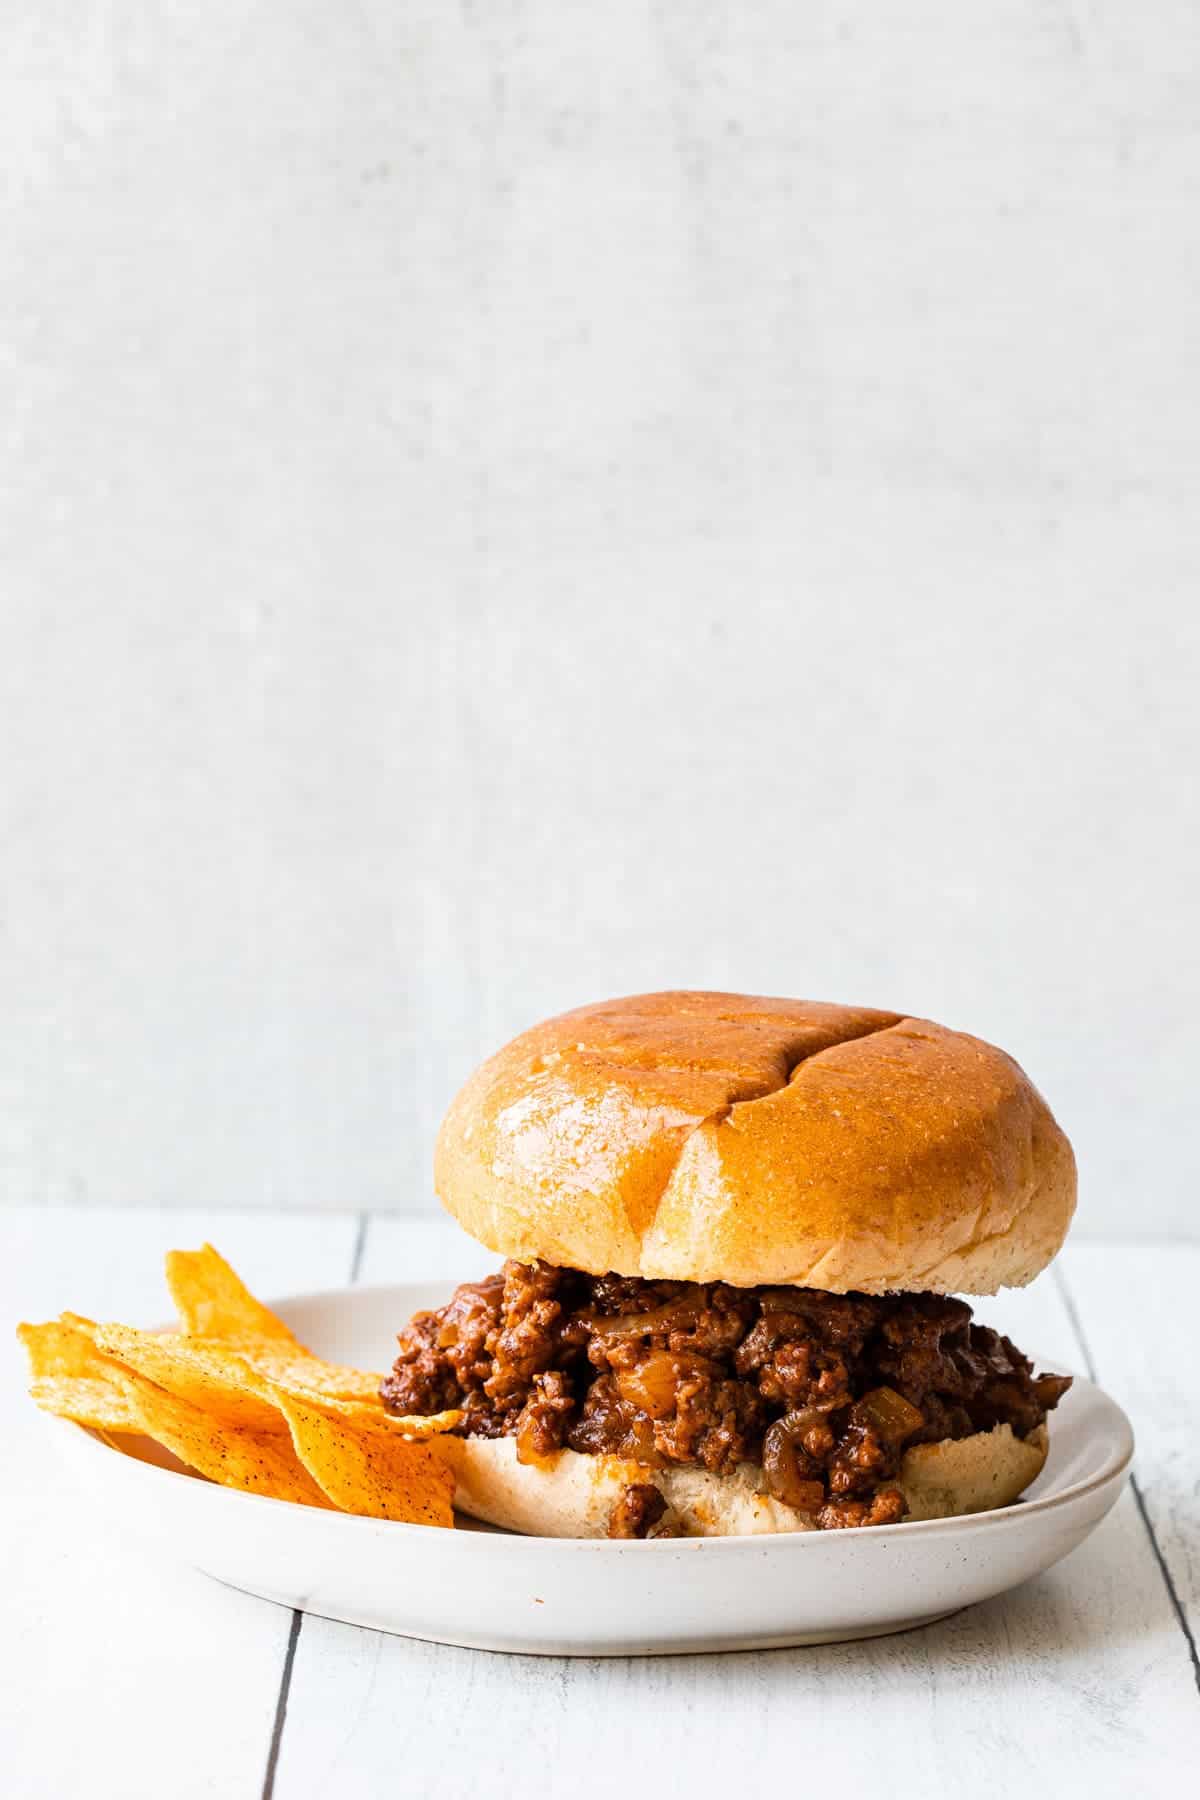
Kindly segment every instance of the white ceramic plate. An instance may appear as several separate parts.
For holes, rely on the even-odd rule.
[[[1052,1419],[1048,1463],[1021,1503],[987,1515],[869,1529],[745,1538],[632,1542],[527,1538],[480,1528],[446,1531],[341,1515],[223,1489],[180,1471],[157,1447],[147,1445],[144,1459],[114,1449],[79,1426],[47,1419],[54,1441],[76,1477],[125,1530],[221,1581],[282,1604],[353,1624],[462,1646],[523,1653],[605,1655],[710,1651],[829,1642],[886,1634],[930,1622],[1036,1575],[1073,1550],[1113,1507],[1134,1451],[1129,1421],[1101,1390],[1079,1376]],[[419,1307],[442,1303],[446,1287],[411,1285],[350,1289],[283,1300],[275,1307],[302,1340],[323,1356],[365,1367],[387,1368],[397,1328]]]

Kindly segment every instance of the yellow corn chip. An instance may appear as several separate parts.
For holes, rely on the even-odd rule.
[[[220,1339],[240,1353],[255,1371],[282,1385],[377,1405],[380,1375],[327,1362],[308,1353],[282,1321],[248,1291],[233,1270],[210,1244],[197,1252],[171,1251],[167,1257],[167,1282],[186,1336]]]
[[[184,1329],[162,1335],[64,1313],[58,1321],[18,1327],[33,1373],[32,1392],[39,1406],[97,1430],[144,1434],[156,1441],[189,1467],[216,1483],[303,1504],[438,1526],[452,1526],[453,1473],[424,1442],[457,1426],[459,1410],[422,1417],[393,1417],[381,1405],[378,1374],[328,1363],[306,1351],[283,1322],[253,1297],[211,1245],[197,1252],[169,1252],[166,1277]]]
[[[297,1346],[290,1350],[271,1339],[237,1337],[225,1340],[259,1376],[291,1391],[303,1391],[341,1400],[355,1401],[383,1414],[379,1393],[381,1374],[353,1369],[326,1362]]]
[[[97,1349],[92,1335],[96,1329],[91,1321],[74,1314],[63,1314],[59,1321],[19,1325],[16,1332],[28,1356],[32,1376],[31,1395],[42,1409],[94,1429],[133,1432],[140,1430],[136,1415],[120,1384],[121,1367]]]
[[[233,1270],[210,1244],[195,1252],[172,1250],[166,1257],[166,1281],[185,1333],[201,1336],[275,1339],[298,1350],[300,1346],[288,1327],[250,1293]]]
[[[436,1414],[424,1415],[394,1415],[380,1411],[379,1422],[386,1428],[414,1441],[424,1441],[453,1431],[461,1421],[464,1415],[462,1409],[451,1409]],[[321,1405],[324,1409],[341,1413],[348,1403],[323,1398]]]
[[[340,1412],[328,1412],[277,1389],[277,1403],[287,1419],[297,1457],[330,1499],[340,1510],[361,1515],[451,1528],[454,1477],[426,1445],[414,1442],[365,1413],[353,1419]]]
[[[453,1431],[464,1416],[462,1409],[450,1409],[436,1414],[422,1415],[394,1415],[385,1411],[377,1399],[369,1403],[343,1399],[298,1385],[288,1388],[282,1383],[265,1382],[265,1387],[274,1393],[277,1405],[279,1395],[286,1392],[302,1404],[307,1404],[332,1419],[345,1419],[350,1427],[365,1429],[369,1426],[416,1441],[423,1441]]]
[[[166,1392],[133,1371],[124,1371],[119,1380],[138,1420],[138,1428],[172,1452],[181,1461],[215,1483],[274,1498],[327,1508],[330,1502],[300,1464],[291,1445],[275,1433],[256,1432],[217,1421],[197,1407]]]
[[[137,1414],[120,1388],[107,1380],[86,1377],[48,1376],[33,1379],[30,1389],[31,1396],[43,1410],[96,1430],[135,1433],[143,1430]]]
[[[33,1377],[79,1377],[103,1379],[109,1371],[108,1360],[96,1350],[92,1335],[95,1329],[91,1321],[65,1313],[59,1320],[38,1324],[21,1323],[17,1328],[17,1335],[28,1356]]]
[[[379,1376],[336,1367],[309,1356],[275,1356],[256,1341],[216,1339],[144,1332],[115,1323],[91,1327],[97,1349],[177,1396],[217,1417],[254,1430],[287,1432],[288,1426],[275,1401],[275,1388],[316,1400],[352,1419],[366,1413],[391,1430],[422,1439],[453,1428],[461,1419],[461,1411],[402,1418],[386,1414],[378,1397]],[[344,1398],[346,1389],[357,1390],[359,1398]]]
[[[99,1349],[174,1396],[206,1412],[211,1418],[249,1429],[286,1435],[287,1427],[267,1388],[240,1354],[219,1340],[187,1337],[179,1334],[153,1334],[117,1324],[97,1326],[95,1340]]]

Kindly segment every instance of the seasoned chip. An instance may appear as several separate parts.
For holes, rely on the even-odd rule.
[[[60,1320],[39,1324],[20,1324],[17,1334],[27,1354],[32,1376],[31,1394],[40,1408],[95,1429],[134,1432],[141,1428],[120,1384],[120,1366],[98,1350],[91,1335],[95,1328],[90,1320],[66,1313]]]
[[[106,1380],[86,1377],[48,1376],[35,1378],[30,1385],[30,1395],[43,1410],[96,1430],[137,1433],[142,1430],[137,1414],[120,1388]]]
[[[382,1421],[388,1428],[416,1441],[423,1441],[454,1431],[464,1416],[463,1409],[450,1409],[436,1414],[422,1415],[394,1415],[382,1412]]]
[[[97,1348],[172,1394],[218,1417],[249,1429],[287,1434],[288,1427],[274,1396],[277,1390],[315,1399],[353,1419],[364,1413],[376,1417],[389,1429],[411,1437],[427,1437],[451,1429],[461,1419],[461,1411],[411,1418],[394,1417],[384,1411],[377,1392],[379,1376],[329,1365],[307,1354],[275,1356],[269,1343],[241,1338],[230,1340],[144,1332],[116,1323],[90,1327]],[[354,1392],[354,1398],[344,1398],[347,1388]]]
[[[94,1328],[97,1347],[169,1393],[205,1411],[209,1416],[247,1429],[286,1435],[286,1424],[264,1384],[241,1355],[219,1340],[186,1337],[180,1334],[155,1334],[116,1324],[106,1324]]]
[[[393,1415],[384,1410],[381,1405],[368,1404],[319,1393],[316,1389],[299,1387],[288,1389],[281,1383],[266,1383],[276,1397],[287,1391],[298,1401],[322,1412],[331,1419],[344,1419],[352,1426],[365,1428],[369,1426],[416,1441],[422,1441],[454,1431],[464,1416],[462,1409],[450,1409],[430,1415]]]
[[[377,1393],[382,1375],[329,1363],[308,1353],[285,1324],[249,1292],[233,1270],[210,1244],[197,1252],[171,1251],[167,1257],[167,1282],[186,1336],[216,1339],[235,1347],[256,1372],[287,1387],[363,1402],[383,1409]]]
[[[216,1483],[275,1498],[328,1508],[329,1500],[300,1464],[289,1441],[274,1433],[250,1431],[213,1418],[210,1414],[161,1389],[141,1375],[125,1370],[119,1379],[137,1417],[139,1429],[172,1452],[179,1460]]]
[[[288,1422],[297,1457],[335,1505],[344,1511],[361,1515],[443,1527],[453,1526],[454,1477],[426,1445],[414,1442],[369,1415],[348,1416],[344,1411],[327,1410],[277,1389],[277,1401]]]
[[[379,1373],[354,1369],[323,1361],[298,1346],[291,1350],[278,1346],[275,1340],[239,1337],[225,1340],[230,1348],[236,1351],[256,1374],[289,1390],[319,1394],[330,1398],[357,1402],[383,1414],[379,1391],[382,1377]]]
[[[166,1281],[185,1333],[199,1336],[265,1338],[300,1348],[289,1328],[249,1292],[235,1272],[210,1244],[195,1252],[172,1250],[166,1257]]]
[[[17,1335],[27,1354],[32,1375],[36,1378],[53,1377],[103,1379],[115,1372],[114,1364],[97,1350],[92,1337],[96,1328],[91,1321],[74,1314],[63,1314],[59,1320],[38,1324],[23,1323],[17,1326]]]
[[[253,1297],[211,1245],[197,1252],[171,1252],[167,1259],[167,1280],[183,1326],[180,1332],[154,1333],[65,1313],[56,1322],[18,1327],[31,1364],[33,1398],[46,1410],[100,1430],[138,1433],[152,1438],[192,1469],[216,1483],[279,1499],[366,1515],[441,1526],[452,1526],[453,1473],[423,1441],[456,1427],[462,1416],[458,1410],[422,1417],[395,1417],[383,1411],[378,1374],[325,1362],[305,1349],[281,1320]]]

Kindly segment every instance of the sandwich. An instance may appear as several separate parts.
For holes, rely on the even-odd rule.
[[[880,1527],[1007,1506],[1036,1478],[1047,1456],[1047,1422],[1071,1378],[1036,1370],[1010,1339],[975,1321],[966,1299],[1029,1283],[1061,1248],[1075,1205],[1076,1173],[1071,1146],[1036,1089],[1012,1058],[981,1040],[928,1021],[855,1006],[677,990],[585,1006],[533,1027],[483,1064],[453,1101],[437,1139],[434,1185],[446,1209],[504,1265],[404,1324],[381,1395],[386,1410],[406,1416],[461,1410],[455,1431],[436,1440],[455,1477],[457,1509],[492,1525],[541,1536],[653,1538]]]

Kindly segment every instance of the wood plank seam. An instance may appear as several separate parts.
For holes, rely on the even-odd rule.
[[[1146,1533],[1180,1630],[1186,1642],[1198,1697],[1200,1697],[1200,1653],[1179,1594],[1157,1537],[1136,1472],[1130,1474],[1130,1484],[1137,1509]],[[1056,1263],[1051,1270],[1076,1337],[1090,1380],[1098,1383],[1096,1363],[1074,1299],[1061,1264]]]
[[[285,1725],[295,1659],[304,1615],[299,1609],[293,1609],[288,1642],[278,1690],[271,1737],[261,1793],[261,1800],[273,1800],[277,1770]],[[364,1210],[359,1215],[349,1274],[349,1285],[357,1283],[365,1250],[371,1214]]]
[[[370,1216],[367,1210],[359,1213],[356,1235],[352,1255],[349,1281],[352,1286],[358,1281],[363,1259]]]
[[[303,1618],[302,1612],[297,1609],[292,1612],[289,1635],[276,1703],[272,1732],[262,1790],[262,1800],[270,1800],[273,1793],[296,1651]]]

